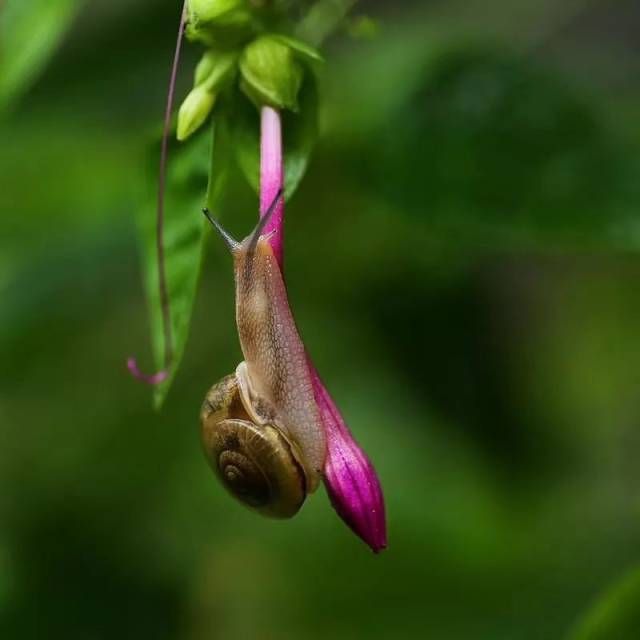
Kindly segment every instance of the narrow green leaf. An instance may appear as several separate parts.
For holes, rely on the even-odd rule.
[[[640,637],[640,568],[637,568],[605,592],[581,620],[569,636],[570,640],[631,640]]]
[[[215,142],[212,146],[209,161],[209,174],[206,195],[206,206],[213,211],[217,206],[225,187],[228,174],[228,169],[232,155],[229,128],[229,115],[226,102],[224,102],[216,112],[213,125],[214,129],[213,133]]]
[[[214,118],[213,128],[201,132],[182,144],[173,143],[169,151],[165,204],[164,248],[166,277],[170,303],[170,313],[173,349],[173,357],[167,379],[154,388],[154,403],[157,409],[161,406],[178,369],[188,337],[191,317],[203,255],[204,221],[201,211],[204,205],[213,207],[220,191],[220,184],[226,174],[227,156],[222,150],[223,146]],[[152,342],[156,368],[164,368],[165,346],[163,340],[163,319],[159,296],[156,242],[156,190],[150,190],[146,206],[141,209],[139,223],[142,245],[144,278],[151,318]]]
[[[307,61],[324,62],[323,58],[318,50],[299,39],[284,35],[285,34],[270,34],[270,37],[284,44]]]
[[[347,15],[357,0],[319,0],[312,4],[307,14],[297,27],[297,35],[307,42],[319,45],[345,21]]]
[[[78,0],[5,0],[0,9],[0,113],[23,91],[33,82],[59,43],[76,12],[79,5]]]
[[[283,112],[284,182],[286,199],[290,197],[296,190],[306,170],[318,133],[318,94],[316,80],[312,73],[306,73],[299,95],[299,113]],[[260,181],[260,120],[258,111],[244,96],[238,93],[235,97],[232,124],[232,137],[238,163],[249,183],[255,191],[259,193]]]

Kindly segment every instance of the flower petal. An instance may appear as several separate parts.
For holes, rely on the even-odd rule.
[[[373,465],[355,441],[336,406],[321,380],[308,354],[307,360],[313,386],[313,392],[327,440],[327,452],[324,470],[324,482],[333,507],[349,527],[377,553],[386,548],[387,542],[384,499],[379,481]],[[279,111],[264,105],[261,110],[261,155],[260,216],[264,215],[283,185],[282,146],[281,117]],[[284,205],[283,199],[278,202],[277,207],[263,232],[270,233],[269,241],[281,271],[283,271],[283,227]]]
[[[334,402],[324,386],[311,362],[309,362],[315,396],[326,432],[327,442],[327,458],[325,464],[325,485],[333,507],[346,524],[377,553],[386,548],[387,542],[384,499],[378,477],[372,464],[352,436]]]
[[[144,373],[140,370],[134,357],[127,358],[127,368],[133,377],[152,386],[159,384],[165,380],[168,376],[168,372],[165,370],[158,371],[157,373],[149,375]]]

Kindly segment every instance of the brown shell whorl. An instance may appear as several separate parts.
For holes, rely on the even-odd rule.
[[[240,399],[236,380],[233,375],[223,379],[209,391],[202,409],[202,440],[205,453],[211,467],[229,492],[240,501],[265,515],[278,518],[292,517],[301,507],[306,496],[306,481],[304,471],[294,447],[279,429],[271,425],[257,425],[250,421]]]

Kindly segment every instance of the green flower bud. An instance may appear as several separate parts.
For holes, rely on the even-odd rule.
[[[240,43],[250,37],[253,31],[253,21],[251,12],[246,0],[189,0],[187,7],[187,27],[186,34],[190,39],[200,41],[210,46],[219,44],[226,45],[232,45]]]
[[[219,91],[230,79],[235,71],[238,56],[235,52],[230,52],[214,50],[209,50],[203,56],[196,67],[194,78],[194,86],[205,85],[208,90],[213,91]]]
[[[208,50],[200,60],[196,66],[194,77],[194,86],[201,84],[206,80],[213,71],[215,67],[217,59],[217,53],[213,50]]]
[[[235,72],[238,56],[234,53],[209,50],[204,55],[196,67],[194,81],[194,87],[181,105],[178,115],[177,139],[183,141],[198,129],[206,119],[213,107],[216,97],[221,90],[231,79]]]
[[[212,110],[215,100],[215,94],[207,89],[204,85],[198,85],[192,89],[180,107],[178,115],[177,132],[177,140],[184,141],[202,125]]]
[[[257,106],[267,105],[280,109],[284,108],[297,111],[297,98],[303,75],[302,68],[295,58],[292,49],[281,41],[277,36],[264,35],[257,38],[245,48],[240,59],[240,70],[242,75],[241,88]]]

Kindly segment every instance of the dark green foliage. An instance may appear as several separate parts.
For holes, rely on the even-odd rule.
[[[366,181],[374,180],[380,192],[403,209],[423,220],[439,234],[458,234],[461,240],[510,248],[518,246],[636,247],[636,240],[624,231],[633,227],[635,218],[627,204],[631,201],[640,205],[640,192],[632,177],[638,170],[638,162],[630,162],[630,151],[568,79],[554,76],[511,53],[475,48],[440,52],[435,62],[432,58],[404,101],[387,116],[391,124],[366,154],[366,163],[354,163]],[[393,169],[404,165],[402,173]]]
[[[80,4],[78,0],[4,0],[0,13],[0,114],[27,88],[34,82],[64,35]]]
[[[636,570],[618,582],[602,596],[585,616],[571,636],[571,640],[627,640],[640,635],[640,609],[638,605],[640,601],[640,571]]]

